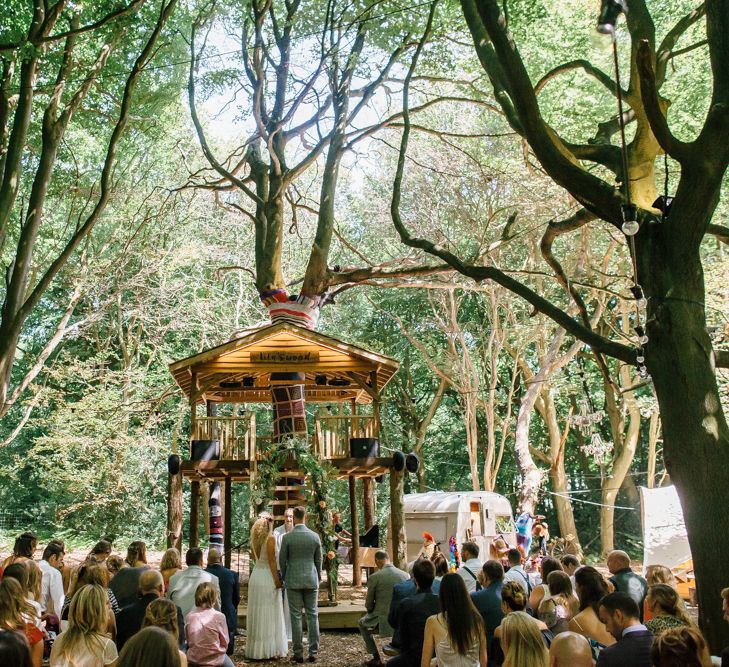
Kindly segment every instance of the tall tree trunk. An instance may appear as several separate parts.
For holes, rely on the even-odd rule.
[[[666,250],[654,253],[654,260],[663,257],[662,272],[646,272],[644,287],[649,296],[648,331],[649,341],[646,347],[646,360],[658,397],[662,425],[664,462],[680,497],[695,569],[698,601],[703,621],[702,628],[714,651],[729,644],[729,626],[722,617],[720,590],[727,585],[725,556],[729,548],[729,539],[721,518],[726,506],[726,490],[729,486],[729,430],[721,404],[716,378],[714,352],[706,329],[703,275],[698,248],[692,252],[671,245],[675,256]]]
[[[391,506],[390,523],[392,550],[392,560],[394,565],[402,570],[406,570],[407,566],[407,539],[404,518],[404,503],[403,499],[404,491],[404,480],[405,472],[391,469],[390,474],[390,498]]]

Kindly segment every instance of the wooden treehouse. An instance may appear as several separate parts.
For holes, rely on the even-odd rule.
[[[199,539],[199,509],[201,484],[210,483],[223,496],[221,504],[222,544],[226,562],[230,562],[232,502],[232,483],[249,483],[255,476],[262,449],[289,434],[304,435],[316,456],[332,464],[337,478],[349,481],[353,547],[360,546],[357,526],[356,481],[362,479],[365,502],[365,527],[375,519],[367,504],[374,506],[374,478],[389,472],[393,462],[392,456],[382,456],[379,451],[380,417],[380,398],[383,390],[399,367],[397,360],[289,323],[278,323],[245,332],[231,341],[182,360],[170,363],[170,372],[189,400],[191,411],[191,424],[189,458],[181,462],[179,473],[171,475],[170,508],[177,492],[181,500],[181,476],[191,482],[189,545],[196,546]],[[280,522],[287,507],[306,503],[306,489],[302,474],[293,463],[284,470],[273,500],[274,519]],[[296,388],[294,395],[308,410],[295,415],[276,401],[282,391],[291,391]],[[178,518],[169,522],[170,542],[179,544],[181,533],[181,504]]]

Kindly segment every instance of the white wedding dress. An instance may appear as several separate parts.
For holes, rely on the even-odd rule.
[[[250,576],[248,587],[246,658],[253,659],[267,659],[287,656],[288,649],[282,601],[282,589],[276,589],[269,564],[267,548],[265,544]]]

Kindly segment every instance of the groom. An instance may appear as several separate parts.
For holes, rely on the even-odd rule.
[[[304,507],[296,507],[293,512],[294,529],[282,537],[279,559],[279,566],[284,580],[287,593],[292,630],[292,639],[295,663],[303,663],[302,620],[302,608],[305,608],[308,630],[309,662],[315,663],[319,645],[319,632],[317,602],[322,563],[321,542],[318,534],[308,529],[305,524],[306,512]]]

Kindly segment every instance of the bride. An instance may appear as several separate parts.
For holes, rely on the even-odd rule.
[[[288,650],[283,608],[281,599],[282,593],[282,582],[278,573],[275,555],[275,538],[272,533],[273,521],[272,517],[261,517],[255,522],[251,531],[251,546],[256,562],[249,580],[248,589],[246,657],[250,659],[265,659],[286,657]]]

